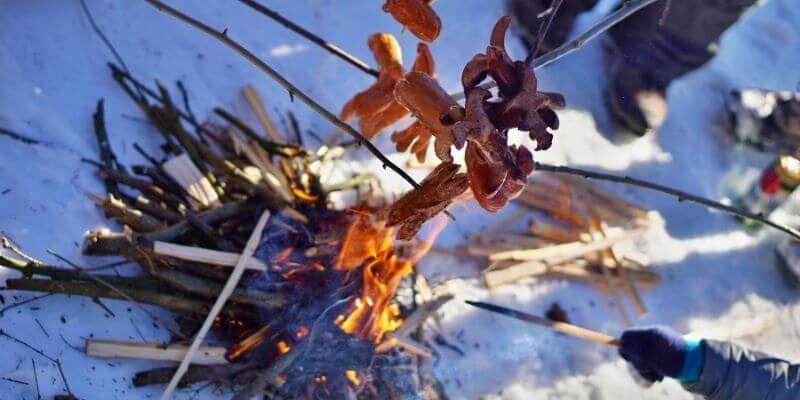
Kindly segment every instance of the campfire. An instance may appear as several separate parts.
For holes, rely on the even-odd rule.
[[[244,274],[211,326],[214,346],[199,346],[180,385],[209,381],[229,383],[240,399],[266,391],[277,398],[346,398],[373,399],[418,397],[439,398],[438,390],[423,361],[431,355],[421,330],[422,324],[450,295],[418,303],[414,265],[427,252],[447,221],[441,217],[423,239],[395,244],[396,228],[387,226],[388,206],[369,180],[358,177],[336,185],[323,185],[318,175],[322,165],[347,151],[350,145],[323,146],[315,152],[304,147],[299,139],[292,143],[272,123],[253,88],[243,91],[269,140],[224,109],[215,110],[225,124],[199,123],[191,113],[176,106],[163,86],[154,91],[117,66],[110,65],[114,77],[163,135],[165,157],[155,157],[136,146],[150,165],[122,166],[108,145],[101,101],[94,119],[102,161],[91,161],[106,184],[107,195],[88,194],[107,216],[125,226],[123,231],[98,230],[87,233],[84,248],[85,254],[122,256],[139,264],[144,276],[130,277],[89,273],[86,269],[64,270],[42,264],[14,247],[18,257],[1,256],[2,265],[22,271],[27,277],[7,280],[7,287],[13,289],[119,299],[160,306],[176,313],[175,321],[153,321],[173,333],[173,343],[147,343],[88,338],[85,351],[91,356],[140,358],[181,361],[190,349],[189,342],[212,307],[251,233],[259,239],[253,255],[243,264]],[[132,382],[137,386],[168,383],[177,368],[161,368],[137,373]],[[355,189],[357,196],[351,207],[333,207],[332,192]],[[268,206],[273,210],[258,233],[258,217]],[[295,138],[303,135],[293,122]],[[190,134],[186,126],[194,127],[197,134]]]

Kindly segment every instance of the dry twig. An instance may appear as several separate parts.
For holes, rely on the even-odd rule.
[[[201,22],[157,0],[145,0],[159,10],[180,20],[202,31],[230,47],[264,72],[280,85],[287,90],[291,98],[298,98],[334,125],[353,137],[383,163],[384,168],[390,168],[415,188],[419,187],[418,183],[402,169],[390,160],[373,144],[353,128],[314,100],[290,82],[279,73],[237,42],[229,38],[226,31],[220,32]]]
[[[680,202],[688,201],[702,205],[708,208],[718,210],[733,215],[764,224],[792,236],[797,239],[800,239],[800,231],[785,225],[771,221],[763,213],[755,214],[745,210],[730,206],[705,198],[687,193],[676,189],[651,182],[635,178],[585,170],[581,169],[564,166],[557,166],[535,162],[535,169],[539,171],[544,171],[553,173],[580,176],[587,179],[593,179],[618,183],[636,186],[650,190],[660,192],[676,198]]]
[[[371,67],[363,61],[348,53],[337,46],[323,39],[300,26],[271,9],[253,0],[238,0],[258,12],[277,22],[287,28],[295,32],[314,43],[366,73],[376,77],[379,75],[379,72]]]

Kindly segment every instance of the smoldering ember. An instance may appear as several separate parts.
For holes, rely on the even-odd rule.
[[[689,1],[620,1],[508,0],[504,2],[393,0],[375,3],[301,1],[296,4],[241,0],[225,7],[156,0],[122,4],[80,0],[75,5],[11,1],[0,29],[1,70],[11,73],[0,107],[0,205],[0,268],[5,283],[0,295],[0,340],[9,350],[0,359],[0,398],[460,399],[465,398],[750,398],[768,392],[791,399],[800,393],[792,335],[800,274],[796,187],[800,186],[800,98],[777,71],[768,83],[746,80],[748,70],[767,70],[760,57],[743,57],[769,35],[746,27],[773,24],[781,40],[800,37],[800,5],[778,0],[750,9],[748,2],[709,5],[691,16]],[[92,48],[78,79],[48,70]],[[53,36],[38,31],[14,43],[25,25],[52,20]],[[768,67],[796,66],[798,51]],[[54,22],[68,10],[81,22]],[[33,83],[33,103],[17,88]]]

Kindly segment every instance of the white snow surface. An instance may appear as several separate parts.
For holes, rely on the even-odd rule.
[[[85,231],[102,227],[117,229],[83,194],[102,192],[102,185],[81,157],[98,158],[91,116],[98,98],[104,98],[111,144],[125,164],[143,162],[132,146],[135,142],[156,153],[159,137],[111,78],[105,64],[113,57],[92,30],[77,1],[5,0],[0,8],[0,126],[39,139],[42,145],[27,145],[0,135],[0,230],[28,252],[48,262],[63,264],[45,251],[50,249],[88,267],[110,261],[80,255],[79,243]],[[602,111],[606,77],[599,40],[538,73],[541,89],[564,92],[570,107],[560,114],[562,122],[552,149],[535,155],[539,160],[609,171],[645,178],[715,199],[727,195],[729,185],[768,162],[771,157],[735,146],[716,129],[725,92],[741,86],[794,91],[800,79],[800,3],[794,0],[771,0],[756,9],[724,35],[719,55],[707,66],[673,83],[668,92],[669,117],[657,134],[635,140],[613,133]],[[688,399],[693,397],[671,381],[645,388],[638,385],[614,350],[574,340],[465,306],[461,299],[487,300],[539,314],[557,301],[577,324],[618,336],[625,326],[607,296],[579,283],[555,280],[526,281],[487,292],[477,278],[480,264],[431,253],[421,267],[432,282],[458,277],[449,286],[457,298],[442,309],[443,332],[466,353],[463,357],[444,347],[436,347],[435,371],[452,399]],[[635,325],[665,324],[683,332],[726,338],[793,360],[800,359],[797,313],[798,290],[775,266],[773,248],[779,236],[771,232],[745,233],[731,217],[635,188],[603,184],[604,188],[656,211],[661,222],[634,245],[648,255],[665,282],[642,295],[651,313]],[[228,48],[140,1],[87,0],[96,20],[134,74],[147,83],[157,79],[170,85],[180,78],[188,87],[195,114],[210,117],[213,106],[222,105],[254,121],[238,90],[244,83],[256,85],[273,113],[293,110],[303,127],[325,137],[333,127]],[[162,388],[133,388],[129,380],[135,372],[165,364],[142,361],[88,358],[81,352],[84,338],[167,340],[167,331],[155,328],[146,315],[126,302],[105,301],[114,316],[84,297],[50,296],[0,314],[0,328],[61,361],[71,391],[83,399],[157,398]],[[175,0],[170,3],[236,38],[322,104],[335,112],[350,95],[368,85],[372,78],[236,2]],[[399,38],[409,64],[417,41],[382,11],[375,0],[275,0],[267,5],[357,56],[372,61],[365,42],[371,32],[391,32]],[[458,90],[461,67],[476,52],[484,50],[490,29],[503,11],[501,0],[440,0],[434,4],[443,21],[443,33],[432,47],[440,81],[448,91]],[[19,343],[0,336],[0,399],[36,399],[35,376],[43,398],[67,392],[54,364]],[[491,216],[472,203],[453,208],[455,216],[438,242],[449,247],[513,211],[513,206]],[[386,187],[400,194],[408,186],[361,149],[331,179],[365,168],[378,173]],[[608,0],[580,18],[572,34],[582,31],[614,6]],[[190,388],[179,393],[179,398],[228,398],[230,393]],[[375,142],[397,162],[404,162],[384,133]],[[6,305],[32,298],[34,293],[1,291]],[[518,59],[524,52],[516,40],[508,39],[512,51]],[[0,269],[0,280],[19,276],[15,271]],[[424,170],[412,170],[416,178],[424,177]]]

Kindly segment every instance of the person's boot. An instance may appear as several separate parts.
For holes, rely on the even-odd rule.
[[[517,33],[526,48],[531,49],[536,41],[540,26],[547,18],[543,15],[551,6],[554,0],[507,0],[507,8],[509,13],[514,19]],[[565,0],[562,4],[553,21],[549,30],[536,54],[539,55],[556,48],[564,43],[571,30],[577,15],[594,7],[598,0]]]
[[[725,30],[738,20],[743,13],[758,0],[672,0],[650,4],[608,30],[613,53],[610,64],[610,78],[607,89],[607,107],[614,122],[623,128],[637,135],[643,135],[659,126],[666,115],[665,90],[672,81],[702,66],[714,56],[714,44]]]
[[[761,150],[780,153],[786,153],[791,152],[800,147],[800,93],[786,92],[775,92],[752,88],[731,91],[726,102],[728,118],[728,124],[725,129],[737,141],[754,147]]]
[[[659,127],[666,117],[666,105],[664,89],[659,87],[641,70],[627,64],[621,60],[617,60],[611,68],[611,74],[606,93],[606,105],[613,124],[619,128],[638,136],[643,136]]]

